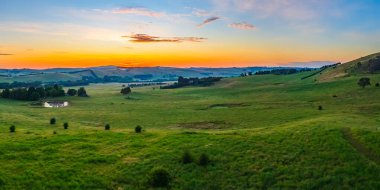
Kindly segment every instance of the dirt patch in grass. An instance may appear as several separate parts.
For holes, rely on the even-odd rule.
[[[221,129],[226,128],[228,124],[226,122],[222,121],[203,121],[201,122],[182,123],[175,126],[176,127],[191,129]]]
[[[349,142],[352,146],[354,148],[360,153],[368,159],[371,160],[377,164],[380,165],[380,156],[375,154],[374,152],[366,147],[353,137],[351,130],[348,128],[343,128],[342,130],[343,138]]]
[[[246,107],[251,105],[247,103],[224,103],[222,104],[214,104],[210,105],[206,108],[203,110],[209,109],[213,109],[228,108],[242,107]]]

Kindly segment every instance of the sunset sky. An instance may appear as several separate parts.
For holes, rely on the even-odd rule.
[[[326,61],[347,61],[368,54],[380,51],[380,1],[373,0],[230,0],[82,0],[0,0],[0,68],[41,68],[64,67],[82,67],[106,65],[113,65],[129,67],[154,66],[197,67],[229,67],[275,65],[287,64],[291,62]]]

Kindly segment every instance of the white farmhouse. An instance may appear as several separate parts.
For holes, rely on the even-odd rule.
[[[70,104],[66,101],[47,101],[49,102],[44,102],[44,107],[49,108],[55,108],[66,107]]]

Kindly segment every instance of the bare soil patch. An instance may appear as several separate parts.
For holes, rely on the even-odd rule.
[[[221,104],[214,104],[210,105],[205,109],[211,109],[226,108],[244,107],[250,106],[250,104],[244,103],[225,103]]]
[[[226,122],[222,121],[204,121],[200,122],[196,122],[186,123],[182,123],[175,126],[177,127],[191,129],[221,129],[226,128],[228,124]]]

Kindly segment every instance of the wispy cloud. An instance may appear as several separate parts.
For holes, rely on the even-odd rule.
[[[156,17],[156,18],[165,16],[166,14],[163,12],[158,12],[145,8],[131,7],[127,7],[129,8],[121,8],[113,10],[112,13],[117,14],[126,14],[142,16],[151,17]]]
[[[308,1],[294,0],[212,0],[217,9],[224,11],[244,12],[252,14],[258,18],[266,18],[271,17],[293,21],[299,21],[312,20],[324,15],[331,15],[334,11],[325,8],[333,3],[328,0],[312,0]]]
[[[198,27],[201,27],[205,25],[215,21],[221,18],[219,17],[214,17],[216,16],[212,17],[211,17],[205,20],[200,24],[199,23]]]
[[[192,10],[191,15],[199,17],[212,17],[210,16],[215,15],[215,13],[205,10],[197,8],[189,7],[185,7],[188,9]]]
[[[229,25],[230,27],[243,30],[252,30],[256,28],[254,25],[248,23],[242,22],[240,23],[233,23]]]
[[[14,54],[1,53],[0,52],[0,56],[9,56]]]
[[[117,31],[106,28],[96,27],[84,25],[80,25],[71,23],[63,23],[41,22],[6,22],[0,24],[0,31],[13,32],[28,33],[38,35],[43,35],[56,36],[57,38],[62,37],[75,37],[75,39],[93,40],[104,41],[121,41],[119,37],[122,33]]]
[[[202,42],[207,39],[206,38],[198,37],[161,37],[153,36],[145,34],[134,34],[130,36],[122,36],[123,38],[127,38],[131,39],[129,40],[130,42],[139,43],[145,43],[164,42],[172,42],[176,43],[183,42]]]

